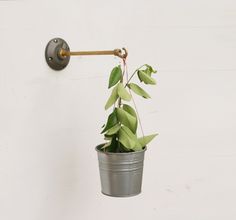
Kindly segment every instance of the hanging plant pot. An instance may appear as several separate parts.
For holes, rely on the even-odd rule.
[[[137,195],[141,193],[142,181],[144,156],[146,148],[144,150],[133,152],[119,153],[105,152],[101,150],[103,144],[96,147],[96,149],[98,156],[100,176],[101,183],[102,193],[109,196],[118,197],[128,197]]]
[[[155,85],[157,81],[151,76],[157,72],[150,65],[146,64],[135,70],[129,79],[125,57],[123,60],[123,71],[120,64],[113,68],[110,74],[108,88],[112,88],[110,96],[105,105],[105,110],[111,109],[113,107],[112,111],[108,116],[106,123],[102,126],[102,130],[101,132],[104,136],[105,143],[97,146],[96,149],[98,156],[102,193],[109,196],[118,197],[127,197],[134,196],[141,193],[144,155],[147,145],[158,135],[156,134],[144,135],[136,105],[133,96],[135,94],[146,99],[150,98],[149,94],[137,84],[131,82],[131,80],[136,73],[141,83]],[[140,138],[137,132],[138,124],[140,124],[142,135]],[[132,99],[133,107],[129,103]]]

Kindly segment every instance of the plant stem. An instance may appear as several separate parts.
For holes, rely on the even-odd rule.
[[[120,81],[120,83],[123,83],[124,77],[124,75],[126,71],[126,61],[127,60],[123,59],[123,70],[122,77]],[[119,96],[118,103],[118,108],[120,108],[122,103],[121,100],[121,99]]]
[[[126,71],[126,62],[124,58],[123,60],[123,70],[122,77],[120,81],[120,83],[123,83],[124,75]],[[120,143],[118,140],[118,145],[116,151],[117,152],[121,152],[122,149],[120,145]],[[118,108],[120,108],[122,104],[121,99],[119,96],[118,103]]]
[[[126,87],[135,74],[136,72],[144,66],[145,66],[145,64],[143,65],[134,71],[134,72],[131,76],[127,81],[126,85],[124,86]]]

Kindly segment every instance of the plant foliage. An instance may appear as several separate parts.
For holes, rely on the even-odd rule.
[[[152,85],[156,85],[156,80],[152,77],[157,71],[153,69],[150,65],[146,64],[135,70],[135,71],[129,79],[126,71],[127,69],[124,61],[123,73],[120,65],[113,68],[110,74],[108,88],[112,88],[112,91],[105,105],[105,110],[106,110],[113,106],[113,110],[109,115],[106,124],[102,127],[103,129],[101,133],[104,134],[104,138],[107,142],[102,146],[103,151],[114,152],[126,152],[139,151],[145,148],[153,139],[158,134],[153,134],[145,136],[137,137],[137,132],[138,124],[140,124],[140,120],[138,116],[137,110],[134,104],[135,109],[128,103],[122,103],[125,102],[129,102],[133,99],[132,92],[146,99],[150,98],[150,95],[142,88],[138,85],[130,82],[133,76],[137,75],[141,83]],[[124,84],[124,75],[127,74],[127,80]]]

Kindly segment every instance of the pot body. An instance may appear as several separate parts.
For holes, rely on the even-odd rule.
[[[116,153],[104,152],[99,149],[103,146],[99,144],[96,148],[98,156],[100,176],[101,183],[102,193],[109,196],[118,197],[125,197],[134,196],[141,193],[142,180],[143,170],[143,166],[145,150],[135,152],[123,153]]]

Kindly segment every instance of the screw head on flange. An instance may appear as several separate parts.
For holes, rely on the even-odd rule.
[[[45,58],[47,63],[52,69],[57,70],[61,70],[65,68],[68,64],[70,59],[70,56],[60,56],[60,50],[63,49],[69,51],[70,51],[70,49],[66,41],[60,38],[52,38],[48,43],[45,50]]]

